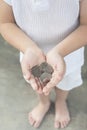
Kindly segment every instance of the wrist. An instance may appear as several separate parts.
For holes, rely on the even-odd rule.
[[[37,46],[38,45],[31,40],[32,39],[27,39],[27,41],[25,41],[24,45],[23,43],[23,51],[21,52],[25,53],[27,51],[31,50],[37,52],[41,51],[41,49]]]
[[[35,45],[30,44],[26,44],[23,49],[23,53],[25,53],[26,51],[33,50],[31,51],[35,50],[36,51],[41,49]]]
[[[37,46],[28,46],[25,51],[24,53],[28,52],[32,52],[39,56],[42,55],[44,55],[43,51]]]
[[[64,51],[62,51],[62,50],[57,44],[56,48],[55,46],[53,50],[59,55],[63,58],[65,57]]]

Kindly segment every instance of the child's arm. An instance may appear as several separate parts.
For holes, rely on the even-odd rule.
[[[56,46],[49,52],[48,51],[47,58],[48,63],[52,65],[54,69],[54,72],[51,80],[46,86],[45,88],[44,86],[44,90],[43,90],[46,95],[48,95],[52,88],[58,84],[63,77],[65,70],[65,65],[63,57],[74,51],[79,48],[87,44],[87,0],[82,0],[82,2],[80,4],[80,26],[67,37],[61,42]]]
[[[39,64],[45,61],[45,57],[42,51],[28,36],[16,25],[14,17],[11,6],[10,6],[7,4],[2,0],[0,0],[0,33],[8,43],[9,43],[20,51],[22,51],[24,54],[21,64],[23,75],[25,76],[26,80],[29,80],[29,82],[33,88],[33,89],[37,89],[38,92],[38,87],[36,81],[31,73],[31,69],[34,65]]]
[[[83,46],[86,45],[87,45],[87,0],[82,0],[80,3],[80,26],[67,37],[61,42],[56,47],[57,50],[63,57],[76,50],[77,49],[78,49]]]
[[[25,52],[27,48],[34,47],[35,49],[39,49],[38,48],[34,42],[18,27],[15,22],[11,6],[10,6],[7,4],[2,0],[0,0],[0,32],[2,36],[3,36],[6,41],[16,48],[24,53]]]

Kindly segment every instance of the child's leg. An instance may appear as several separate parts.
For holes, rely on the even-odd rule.
[[[50,103],[49,96],[44,96],[43,94],[39,94],[39,99],[40,99],[39,103],[29,114],[29,120],[30,124],[36,128],[39,127],[39,126],[41,123],[45,115],[49,109],[50,105]]]
[[[57,88],[55,88],[56,95],[55,108],[55,123],[54,124],[55,128],[60,128],[58,127],[62,128],[66,127],[68,124],[70,120],[69,112],[67,106],[66,100],[69,92],[68,91],[64,91]]]
[[[56,97],[55,108],[56,115],[55,113],[55,127],[58,127],[56,128],[60,127],[62,128],[67,126],[70,120],[69,112],[67,106],[66,101],[68,94],[71,89],[76,88],[76,87],[81,85],[82,84],[81,71],[81,67],[78,68],[64,77],[64,78],[58,85],[55,89],[56,93]]]

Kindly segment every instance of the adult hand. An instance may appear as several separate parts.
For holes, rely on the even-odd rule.
[[[39,93],[42,93],[42,87],[43,89],[41,82],[40,84],[39,79],[35,78],[31,73],[31,68],[35,66],[35,65],[39,65],[45,61],[45,56],[42,51],[38,48],[35,48],[31,47],[33,48],[28,48],[24,54],[23,58],[21,62],[21,64],[23,75],[25,79],[29,84],[30,82],[30,84],[34,90],[35,90]]]
[[[47,53],[46,57],[47,63],[51,65],[53,67],[54,71],[52,75],[52,77],[50,81],[51,82],[46,83],[48,84],[43,88],[43,93],[46,95],[48,95],[53,87],[55,87],[62,79],[65,73],[65,67],[66,69],[65,63],[63,57],[59,54],[57,49],[55,48],[52,49],[52,50]]]

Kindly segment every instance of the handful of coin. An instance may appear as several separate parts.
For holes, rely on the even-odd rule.
[[[41,84],[42,82],[44,86],[49,82],[52,77],[52,74],[54,70],[53,70],[52,66],[47,63],[48,62],[44,62],[40,65],[41,66],[37,65],[33,67],[32,67],[31,72],[34,76],[35,77],[36,77],[40,80]]]

